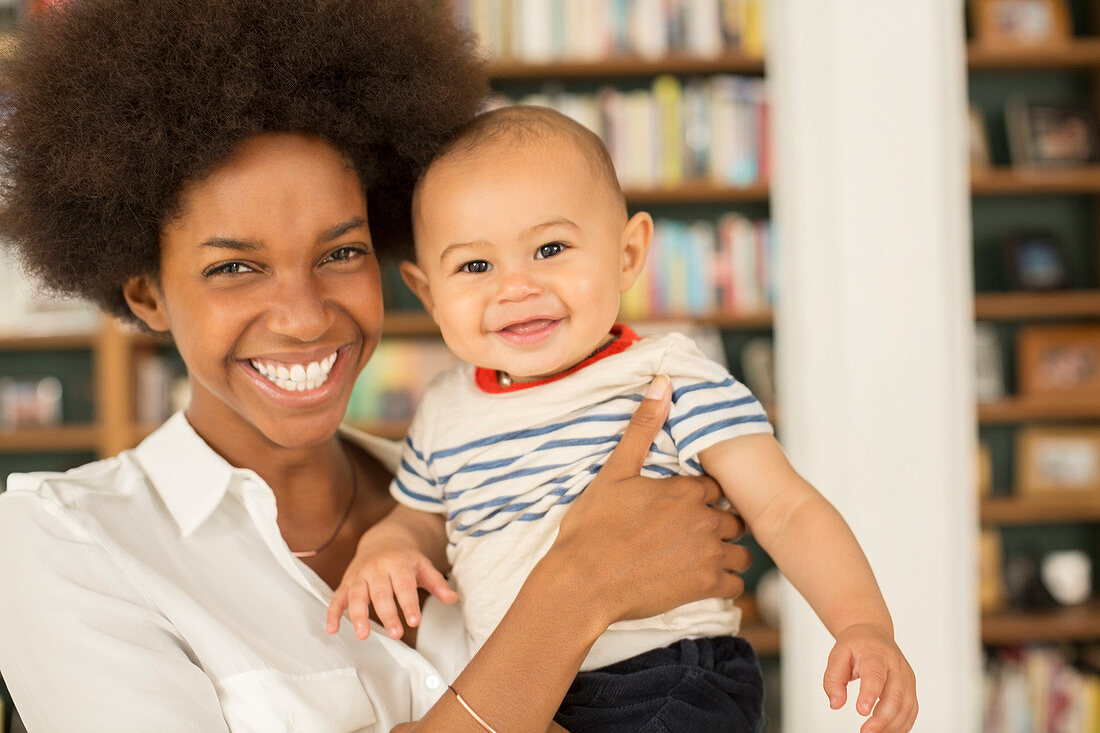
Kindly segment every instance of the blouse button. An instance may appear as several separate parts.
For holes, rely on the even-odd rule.
[[[425,678],[425,683],[426,687],[430,690],[435,690],[439,688],[442,682],[440,678],[436,675],[430,675]]]

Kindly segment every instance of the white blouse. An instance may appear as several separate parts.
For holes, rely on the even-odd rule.
[[[231,467],[196,434],[179,412],[134,450],[63,473],[13,474],[0,498],[0,670],[29,731],[294,731],[316,733],[390,730],[394,725],[421,717],[446,689],[441,671],[462,662],[456,644],[463,636],[460,618],[447,607],[426,608],[418,645],[432,654],[437,666],[374,626],[368,640],[357,641],[347,621],[335,637],[325,634],[325,614],[332,592],[317,575],[293,556],[278,531],[274,493],[254,471]],[[399,450],[390,442],[348,430],[343,433],[392,467]]]

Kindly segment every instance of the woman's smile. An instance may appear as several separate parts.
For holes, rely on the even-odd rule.
[[[237,360],[238,365],[252,386],[256,388],[264,399],[284,407],[300,408],[318,406],[340,398],[346,390],[345,379],[354,374],[355,349],[353,343],[330,351],[327,356],[307,355],[300,357],[283,354]]]

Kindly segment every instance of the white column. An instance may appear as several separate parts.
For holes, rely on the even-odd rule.
[[[921,711],[915,731],[977,731],[980,653],[976,595],[976,501],[971,479],[976,428],[972,381],[972,283],[965,133],[966,75],[962,0],[769,0],[768,74],[772,90],[774,160],[773,216],[780,239],[779,306],[776,321],[781,439],[797,469],[827,496],[848,520],[869,557],[894,618],[898,642],[916,670]],[[832,639],[801,598],[788,588],[783,601],[783,712],[785,733],[853,733],[860,719],[853,711],[857,685],[850,686],[846,711],[831,712],[820,683]]]

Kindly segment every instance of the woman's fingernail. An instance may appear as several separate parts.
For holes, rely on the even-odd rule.
[[[654,378],[645,394],[645,399],[659,399],[663,397],[667,390],[669,385],[669,377],[666,375],[659,375]]]

